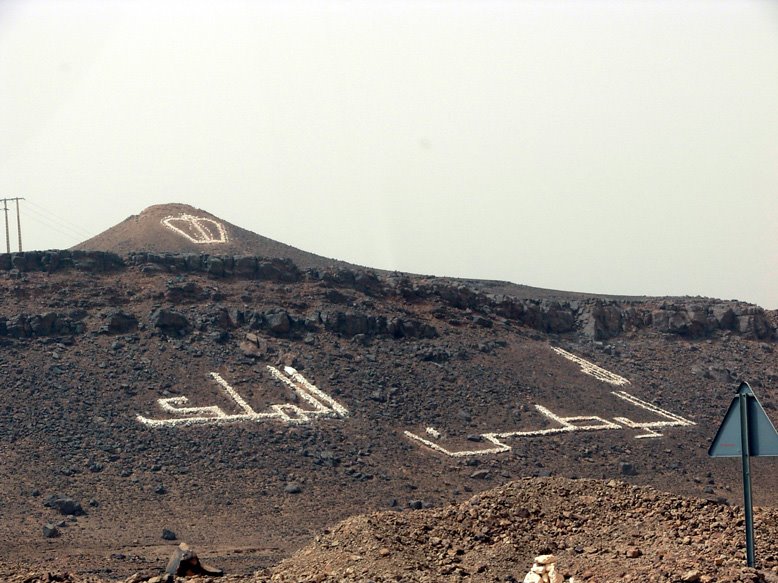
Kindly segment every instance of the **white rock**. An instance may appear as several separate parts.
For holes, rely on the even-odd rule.
[[[542,583],[542,577],[536,573],[530,572],[525,576],[524,581],[523,583]]]
[[[540,565],[534,564],[531,568],[531,572],[536,573],[541,575],[545,573],[546,571],[546,567],[542,565]]]
[[[557,571],[554,563],[550,563],[546,568],[548,577],[550,583],[563,583],[564,579],[563,575]]]
[[[539,565],[546,565],[551,564],[556,562],[556,557],[552,554],[548,554],[544,555],[540,555],[535,558],[535,563]]]

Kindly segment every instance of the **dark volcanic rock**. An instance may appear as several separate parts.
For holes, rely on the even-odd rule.
[[[173,581],[176,576],[185,577],[201,575],[206,576],[221,576],[223,573],[222,569],[217,568],[202,562],[194,551],[185,543],[181,543],[169,560],[165,570],[165,581]]]
[[[234,269],[236,275],[245,276],[252,276],[256,275],[258,262],[256,257],[252,256],[239,256],[235,258],[235,264]]]
[[[619,335],[622,331],[622,312],[617,305],[609,304],[605,304],[601,302],[597,302],[587,306],[582,315],[580,320],[582,325],[582,332],[596,340],[605,340]]]
[[[172,332],[176,333],[184,332],[189,326],[189,322],[184,315],[175,311],[161,308],[156,310],[151,314],[150,319],[152,326],[159,329],[164,332],[168,333]]]
[[[286,311],[280,311],[267,314],[264,316],[268,329],[273,333],[277,335],[282,335],[288,333],[291,328],[291,323],[289,315]]]
[[[49,538],[54,538],[59,537],[61,533],[55,525],[51,523],[46,523],[42,528],[44,537]]]
[[[770,339],[774,338],[776,332],[775,327],[771,324],[762,310],[748,310],[749,313],[741,314],[736,317],[736,330],[741,334],[748,337],[759,339]]]
[[[168,540],[170,541],[178,539],[174,531],[170,530],[171,529],[164,528],[161,536],[163,540]]]
[[[715,327],[715,320],[707,317],[706,309],[699,305],[682,306],[668,305],[652,313],[653,327],[662,332],[676,334],[692,338],[702,338]]]
[[[84,515],[85,513],[80,503],[72,498],[61,495],[50,495],[44,502],[44,506],[52,508],[58,511],[63,515],[72,515],[77,516]]]
[[[370,318],[364,314],[353,312],[333,312],[331,313],[322,314],[322,319],[326,328],[349,338],[359,334],[368,334],[371,330],[371,323],[374,330],[378,327],[375,318]]]
[[[126,313],[120,310],[113,310],[105,315],[106,322],[101,330],[108,333],[120,334],[129,332],[136,329],[138,325],[138,320],[134,315]]]

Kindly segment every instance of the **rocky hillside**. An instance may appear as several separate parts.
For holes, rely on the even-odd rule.
[[[706,451],[741,380],[749,382],[774,420],[778,403],[777,314],[746,303],[699,298],[599,298],[510,285],[365,270],[284,248],[260,247],[264,240],[194,208],[169,206],[149,209],[82,245],[88,249],[0,254],[0,511],[0,571],[7,579],[29,569],[104,579],[151,578],[182,539],[229,572],[301,580],[315,575],[305,565],[319,565],[317,577],[414,580],[399,566],[412,564],[420,580],[508,580],[523,577],[536,554],[552,550],[568,574],[605,581],[620,569],[637,580],[664,580],[697,568],[699,579],[735,576],[740,560],[719,560],[733,542],[741,496],[738,460],[707,458]],[[755,504],[777,507],[778,468],[768,459],[753,462]],[[758,536],[764,549],[774,549],[775,535],[767,528]],[[648,569],[660,554],[667,558],[665,571]],[[120,253],[104,250],[114,244],[129,246]]]
[[[168,203],[149,207],[101,233],[73,247],[74,250],[102,251],[124,254],[132,252],[213,254],[218,255],[258,255],[266,257],[289,259],[302,267],[346,266],[350,264],[310,253],[252,232],[232,224],[204,210],[180,203]]]
[[[137,252],[123,257],[112,253],[72,250],[0,254],[0,269],[8,272],[11,278],[27,272],[51,273],[71,269],[85,273],[109,273],[137,266],[143,274],[157,273],[200,274],[215,280],[232,278],[291,283],[309,281],[352,290],[377,298],[394,297],[411,303],[431,300],[445,307],[467,311],[472,319],[483,318],[479,325],[490,327],[494,318],[511,322],[549,334],[579,333],[595,340],[605,340],[625,334],[648,330],[694,339],[707,338],[717,332],[732,333],[747,339],[775,341],[778,311],[767,312],[760,307],[742,302],[695,298],[659,298],[618,300],[598,297],[560,300],[522,298],[503,294],[490,294],[455,280],[395,273],[378,275],[375,271],[331,265],[327,268],[309,268],[302,271],[292,260],[245,255],[229,256]],[[385,334],[388,330],[367,315],[362,323],[358,314],[345,320],[329,323],[334,330],[349,336],[368,333]]]

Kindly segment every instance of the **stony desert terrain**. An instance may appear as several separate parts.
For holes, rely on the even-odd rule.
[[[595,297],[497,282],[477,282],[368,270],[290,249],[182,204],[154,206],[72,250],[2,254],[0,264],[0,575],[9,581],[143,581],[159,576],[180,541],[189,542],[202,559],[225,570],[224,580],[266,581],[522,581],[538,554],[554,553],[560,572],[577,581],[772,581],[778,566],[778,467],[770,457],[752,460],[757,511],[757,570],[745,568],[739,459],[709,459],[707,449],[741,380],[749,382],[774,421],[778,404],[777,314],[739,301],[704,298]]]

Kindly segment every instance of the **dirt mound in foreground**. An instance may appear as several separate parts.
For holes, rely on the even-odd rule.
[[[757,570],[745,567],[742,509],[692,497],[681,497],[616,481],[525,478],[483,492],[462,503],[441,509],[375,513],[346,519],[270,571],[243,576],[180,578],[176,581],[243,583],[332,582],[336,581],[413,582],[461,581],[466,582],[522,581],[537,554],[553,553],[565,581],[614,582],[778,582],[778,510],[756,508]],[[5,574],[5,582],[22,583],[61,581],[72,583],[98,583],[100,578],[39,573]],[[156,581],[155,576],[133,575],[124,582]]]
[[[276,582],[310,581],[500,581],[523,580],[536,555],[552,552],[558,560],[557,566],[567,578],[601,582],[630,581],[652,582],[685,581],[778,581],[778,510],[756,509],[756,544],[760,570],[745,568],[742,509],[692,497],[680,497],[615,481],[526,478],[486,491],[461,504],[435,510],[399,513],[383,512],[345,520],[280,565],[271,579]]]

